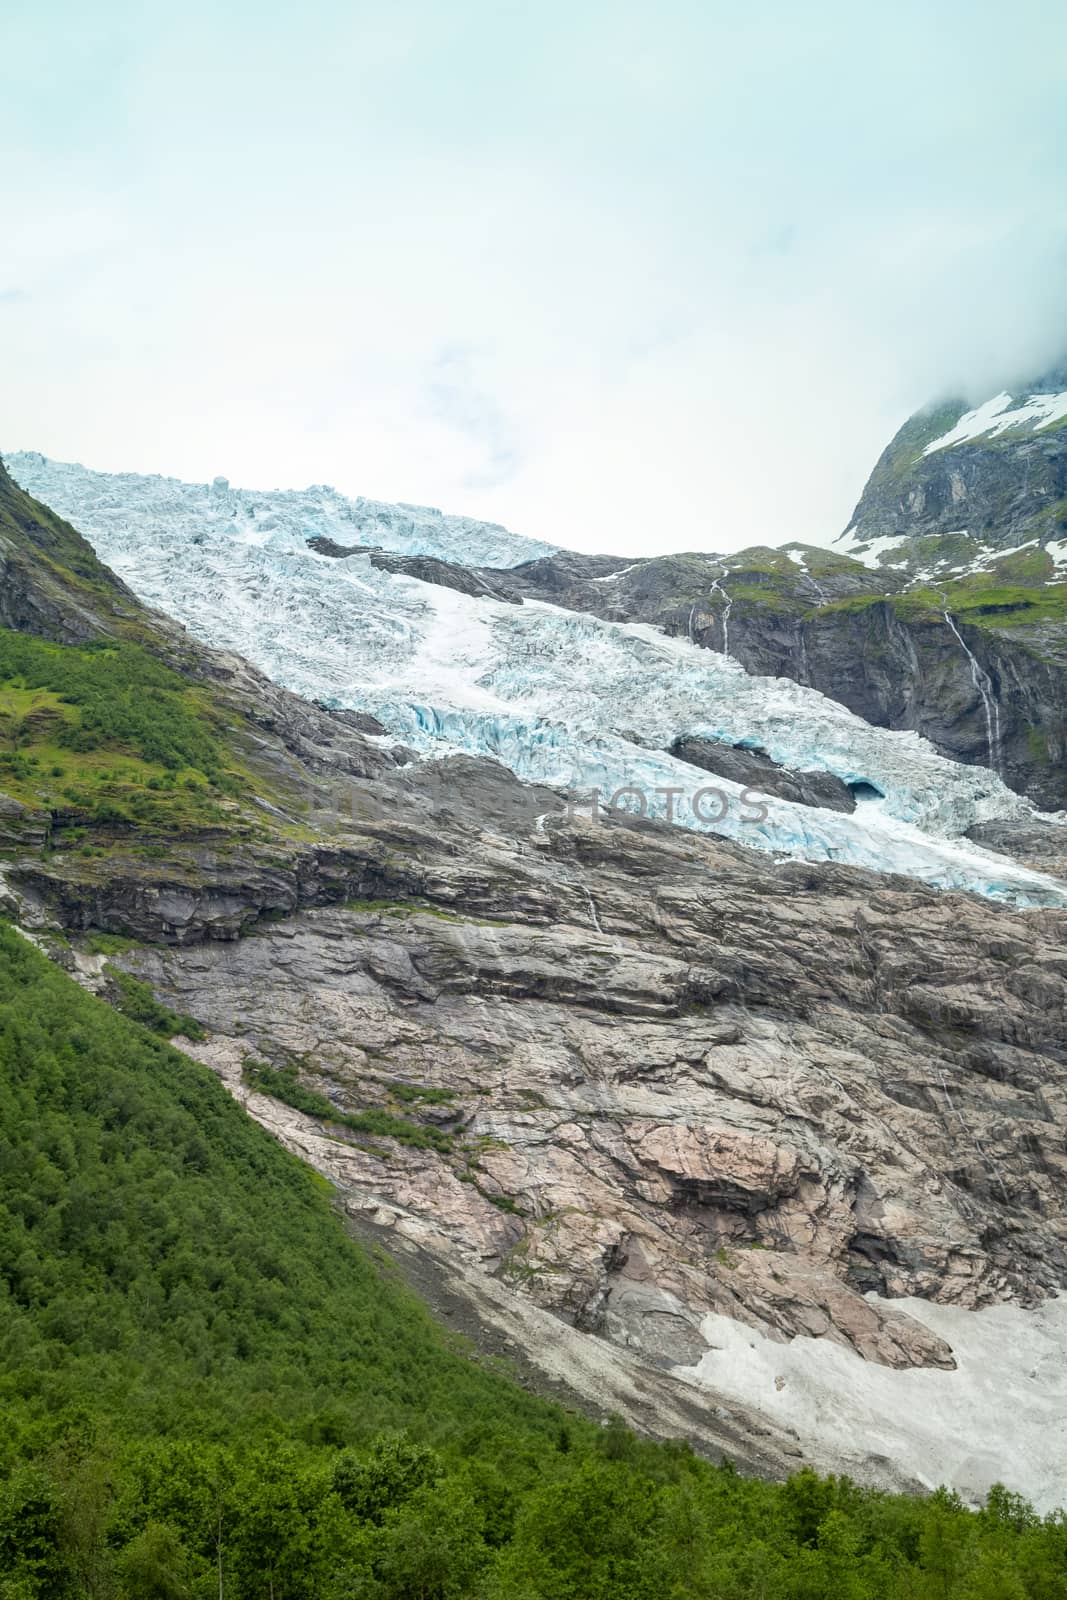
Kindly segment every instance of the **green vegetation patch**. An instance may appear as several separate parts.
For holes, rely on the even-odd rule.
[[[1040,589],[997,583],[987,574],[977,574],[945,586],[949,610],[978,625],[990,624],[1000,628],[1047,621],[1060,622],[1067,621],[1067,583],[1047,584]],[[945,608],[939,596],[933,596],[940,610]]]
[[[123,1015],[163,1038],[171,1038],[179,1035],[194,1041],[206,1038],[205,1030],[197,1020],[187,1015],[176,1013],[158,1001],[149,985],[131,974],[108,965],[107,974],[118,995],[117,1004]]]
[[[387,1087],[391,1096],[402,1103],[411,1104],[421,1103],[439,1105],[448,1105],[457,1098],[456,1091],[398,1081],[391,1081]]]
[[[416,908],[411,902],[386,899],[356,899],[345,900],[342,905],[342,909],[361,913],[381,913],[396,916],[404,916],[412,914]]]
[[[801,573],[797,561],[784,550],[771,547],[753,546],[725,557],[729,577],[736,574],[743,578],[750,575],[757,580],[761,575],[796,580]]]
[[[884,603],[902,621],[928,621],[942,617],[946,609],[956,618],[972,625],[1001,628],[1045,622],[1067,622],[1067,583],[1047,585],[1040,589],[998,583],[987,573],[978,573],[937,586],[921,585],[891,596],[855,596],[832,602],[820,609],[822,615],[837,613],[861,613]]]
[[[729,598],[734,604],[746,602],[757,607],[766,607],[780,613],[810,614],[814,601],[806,594],[802,597],[783,590],[771,584],[756,583],[731,577],[729,585]]]
[[[85,938],[86,947],[90,954],[102,956],[121,954],[139,948],[139,941],[125,936],[94,930],[88,933]]]
[[[990,564],[990,570],[1001,585],[1042,587],[1055,578],[1056,570],[1052,556],[1041,545],[1033,544],[1023,549],[994,560]]]
[[[299,1080],[295,1066],[276,1068],[260,1061],[248,1061],[244,1069],[245,1081],[251,1086],[308,1115],[361,1135],[389,1138],[410,1147],[433,1150],[445,1155],[452,1150],[454,1142],[451,1136],[434,1127],[426,1127],[377,1106],[355,1113],[341,1111],[324,1095],[303,1085]]]
[[[808,573],[816,579],[847,575],[865,578],[869,570],[857,559],[838,551],[822,547],[799,544],[785,546],[786,551],[795,552],[793,560],[802,560]]]
[[[71,826],[134,827],[143,832],[164,834],[236,825],[237,800],[248,786],[224,744],[215,717],[204,695],[135,643],[114,642],[64,646],[0,628],[0,788],[25,804],[65,813]]]
[[[92,642],[79,648],[56,644],[0,628],[0,691],[45,691],[48,703],[41,708],[60,746],[78,753],[105,747],[125,750],[147,763],[175,770],[190,766],[214,777],[223,771],[222,751],[202,708],[181,678],[139,646],[123,642]],[[26,732],[33,734],[32,715],[18,705],[5,709],[4,730],[7,741],[17,744]],[[77,713],[68,717],[64,705]]]

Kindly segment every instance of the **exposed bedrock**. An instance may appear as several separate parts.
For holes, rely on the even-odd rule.
[[[730,620],[730,653],[750,672],[789,677],[820,690],[877,726],[916,730],[952,759],[994,767],[1007,784],[1049,810],[1067,809],[1067,673],[1062,662],[1038,652],[1039,641],[1017,641],[956,621],[956,632],[943,618],[901,619],[888,602],[878,602],[859,611],[814,612],[808,616],[776,616],[764,606],[735,603]],[[697,639],[713,649],[723,646],[721,617],[709,616]],[[987,683],[988,700],[984,697],[972,663]]]
[[[289,1069],[344,1113],[378,1106],[449,1135],[452,1148],[430,1149],[316,1124],[272,1100],[275,1117],[317,1136],[351,1205],[496,1275],[520,1295],[663,1366],[691,1365],[705,1348],[701,1319],[720,1311],[776,1338],[818,1334],[885,1365],[951,1365],[948,1346],[885,1299],[913,1295],[971,1308],[1010,1298],[1032,1305],[1067,1279],[1067,1046],[1067,913],[1019,913],[840,867],[776,866],[727,843],[647,827],[577,825],[503,839],[441,837],[407,888],[397,876],[389,903],[310,908],[238,940],[134,952],[120,959],[212,1031],[202,1054],[238,1088],[249,1057]]]
[[[763,750],[697,737],[685,737],[674,740],[668,752],[677,759],[761,793],[770,794],[792,802],[850,813],[855,810],[855,798],[848,785],[831,773],[789,771],[773,761]]]

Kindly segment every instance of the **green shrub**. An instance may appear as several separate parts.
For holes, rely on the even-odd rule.
[[[126,1016],[164,1039],[180,1035],[195,1041],[205,1038],[205,1029],[194,1018],[174,1012],[158,1001],[149,985],[132,975],[110,966],[105,969],[118,994],[118,1009]]]
[[[258,1060],[245,1063],[244,1077],[250,1085],[308,1115],[360,1134],[389,1138],[408,1146],[446,1153],[453,1148],[453,1140],[449,1135],[433,1127],[426,1127],[375,1106],[355,1114],[340,1110],[324,1095],[301,1084],[293,1067],[278,1069]]]

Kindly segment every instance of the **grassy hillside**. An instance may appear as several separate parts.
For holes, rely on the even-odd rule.
[[[223,1596],[225,1600],[448,1600],[605,1600],[933,1598],[1067,1597],[1067,1523],[1039,1520],[1008,1495],[977,1516],[942,1494],[928,1502],[876,1495],[802,1472],[786,1486],[769,1485],[568,1416],[472,1361],[393,1278],[348,1239],[324,1185],[247,1118],[208,1072],[81,990],[10,929],[0,927],[0,1549],[0,1595],[6,1600],[177,1600]]]
[[[162,625],[100,560],[75,529],[17,487],[0,461],[0,792],[25,810],[33,839],[90,856],[133,834],[146,843],[202,837],[263,835],[263,813],[248,806],[252,785],[232,742],[245,720],[200,674],[189,676],[181,634],[167,635]],[[23,843],[8,806],[8,848],[20,849]]]
[[[54,810],[62,820],[54,842],[71,843],[71,831],[132,825],[149,836],[235,825],[236,800],[248,787],[233,756],[226,748],[217,717],[205,695],[137,645],[119,641],[92,641],[75,648],[0,628],[0,785],[5,793],[29,808]]]
[[[184,875],[198,848],[291,847],[317,836],[298,819],[322,792],[298,753],[312,745],[320,762],[338,732],[325,718],[260,681],[235,682],[232,670],[143,605],[98,559],[78,532],[17,488],[0,461],[0,856],[47,853],[58,876],[71,875],[83,884],[107,874],[112,858],[167,864]],[[341,771],[362,770],[366,754],[341,732]]]
[[[12,479],[0,460],[0,540],[8,540],[14,549],[30,556],[36,580],[43,588],[53,583],[101,614],[121,613],[129,622],[133,620],[132,613],[140,608],[128,590],[99,559],[85,539],[68,523],[22,490]]]

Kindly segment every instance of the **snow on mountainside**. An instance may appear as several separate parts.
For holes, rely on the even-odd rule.
[[[1011,431],[1033,434],[1067,417],[1067,391],[1047,394],[1031,394],[1019,405],[1010,393],[1003,391],[984,404],[965,413],[951,429],[925,446],[923,454],[928,456],[937,451],[987,435],[994,438]]]
[[[871,565],[903,565],[913,571],[937,561],[940,552],[930,541],[942,541],[948,553],[966,537],[991,550],[1007,551],[1035,539],[1043,545],[1067,532],[1067,369],[1062,367],[1012,393],[1003,390],[977,406],[959,399],[919,411],[903,425],[877,462],[839,547]]]
[[[122,524],[132,507],[145,536],[165,527],[168,536],[196,540],[208,527],[249,545],[265,544],[276,533],[299,539],[316,534],[350,545],[361,545],[406,555],[429,555],[473,565],[506,567],[554,553],[555,545],[511,533],[505,527],[406,503],[391,504],[361,497],[352,500],[326,484],[299,490],[250,490],[234,488],[221,476],[209,484],[190,484],[157,475],[95,473],[79,464],[54,462],[35,452],[17,452],[5,457],[12,474],[23,487],[54,504],[91,508],[94,525]]]
[[[285,687],[332,705],[369,712],[397,739],[427,757],[460,751],[496,757],[523,779],[610,796],[623,785],[639,786],[650,814],[722,832],[763,850],[814,861],[838,860],[1026,904],[1067,904],[1067,886],[981,850],[958,835],[977,821],[1028,814],[1030,808],[988,770],[945,761],[919,735],[875,729],[834,702],[789,680],[752,677],[733,661],[646,625],[613,623],[539,603],[512,604],[469,595],[376,568],[363,553],[336,560],[308,548],[308,538],[336,533],[344,501],[330,491],[274,497],[185,488],[171,480],[99,475],[21,454],[10,458],[10,469],[24,487],[75,523],[105,560],[143,599],[175,616],[204,641],[241,652]],[[853,815],[767,799],[762,817],[735,784],[715,779],[727,801],[693,801],[708,777],[665,753],[672,740],[685,734],[759,745],[785,767],[825,770],[879,792]],[[440,519],[449,526],[433,553],[457,554],[457,519]],[[484,524],[471,524],[478,558],[484,556]]]

